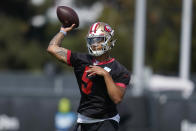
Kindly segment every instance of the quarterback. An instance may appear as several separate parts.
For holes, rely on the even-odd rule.
[[[75,128],[76,131],[79,129],[82,131],[117,131],[119,126],[120,117],[117,110],[116,105],[122,101],[125,92],[130,80],[130,72],[122,65],[116,60],[110,56],[110,50],[114,47],[115,43],[114,36],[114,30],[107,24],[103,22],[95,22],[90,28],[86,38],[87,43],[88,53],[77,53],[65,48],[61,46],[62,41],[68,32],[72,30],[75,24],[69,27],[61,27],[60,32],[56,34],[50,42],[47,51],[54,56],[59,60],[68,65],[73,67],[79,88],[81,96],[80,103],[78,109],[78,113],[77,124]]]

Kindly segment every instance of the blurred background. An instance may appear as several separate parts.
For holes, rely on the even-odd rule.
[[[196,130],[196,97],[194,87],[196,80],[196,0],[184,0],[185,1],[191,1],[191,6],[187,7],[192,11],[190,22],[186,28],[190,28],[189,42],[190,46],[188,52],[189,56],[185,61],[188,65],[186,74],[189,74],[185,78],[180,73],[180,69],[183,35],[188,33],[182,33],[183,23],[183,0],[142,0],[146,3],[143,14],[145,14],[143,23],[145,26],[140,31],[144,33],[136,36],[137,29],[137,9],[139,0],[75,0],[7,0],[0,3],[0,131],[64,131],[72,129],[75,121],[77,108],[80,96],[76,80],[71,68],[59,62],[47,53],[46,49],[53,36],[59,31],[61,24],[58,20],[56,14],[56,10],[57,6],[62,5],[68,6],[74,9],[77,13],[80,20],[80,24],[79,28],[74,30],[67,35],[63,42],[63,46],[73,51],[82,52],[87,52],[86,43],[85,38],[90,25],[97,21],[102,21],[108,23],[115,30],[116,44],[112,51],[112,56],[134,73],[131,82],[126,94],[125,99],[118,107],[121,117],[120,130],[125,131],[192,131]],[[143,55],[139,76],[141,77],[137,77],[137,71],[135,62],[137,57],[137,53],[135,53],[137,42],[137,38],[142,38],[144,47],[139,51]],[[139,23],[138,27],[141,27]]]

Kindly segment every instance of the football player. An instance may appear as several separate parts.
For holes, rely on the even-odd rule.
[[[81,95],[80,103],[78,109],[78,116],[76,130],[79,126],[82,131],[114,131],[118,130],[120,118],[116,107],[118,103],[122,101],[127,86],[128,86],[130,79],[130,72],[122,65],[116,60],[110,56],[110,51],[114,46],[116,40],[113,39],[114,35],[114,31],[108,24],[101,22],[96,22],[91,26],[86,38],[87,43],[88,53],[76,53],[69,50],[65,48],[61,47],[62,40],[66,36],[67,32],[71,31],[75,25],[75,24],[69,27],[61,27],[60,32],[56,34],[50,42],[47,50],[50,54],[54,55],[57,59],[73,67]]]

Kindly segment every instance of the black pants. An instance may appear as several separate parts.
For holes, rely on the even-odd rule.
[[[118,123],[116,121],[112,120],[105,120],[105,121],[94,123],[77,123],[76,127],[75,127],[74,131],[117,131],[119,127]]]

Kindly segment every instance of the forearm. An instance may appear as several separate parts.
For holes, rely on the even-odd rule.
[[[58,33],[54,36],[50,42],[48,47],[47,50],[48,52],[54,56],[59,60],[63,62],[67,63],[67,50],[68,49],[64,48],[61,47],[62,41],[64,37],[63,33],[60,32]]]
[[[121,102],[122,99],[124,95],[125,89],[124,89],[121,87],[116,86],[116,85],[109,73],[105,73],[104,76],[104,78],[106,85],[108,93],[113,102],[117,104],[120,102]]]
[[[64,37],[63,33],[60,32],[56,34],[52,39],[49,44],[49,48],[51,46],[56,46],[60,47],[62,43],[62,39],[63,40],[65,36]]]

